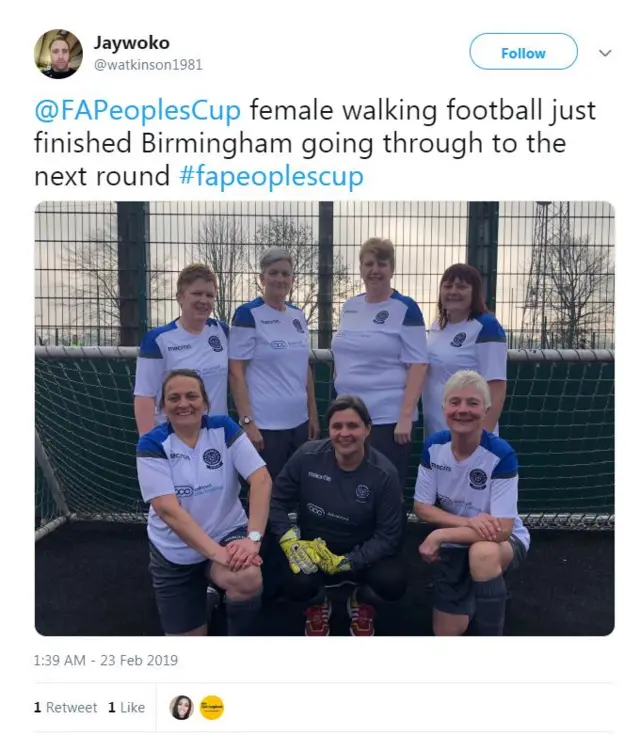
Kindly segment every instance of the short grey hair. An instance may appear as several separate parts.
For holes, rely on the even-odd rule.
[[[284,260],[288,262],[293,267],[293,262],[292,257],[288,250],[278,247],[273,247],[263,253],[259,261],[261,273],[264,273],[267,268],[273,263]]]
[[[487,381],[477,372],[470,370],[462,370],[453,374],[447,381],[444,386],[443,397],[443,407],[450,393],[461,388],[474,388],[479,392],[483,399],[486,408],[490,408],[491,404],[491,393]]]

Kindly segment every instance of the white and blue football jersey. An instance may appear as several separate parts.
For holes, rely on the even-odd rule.
[[[201,431],[196,447],[192,448],[183,443],[173,431],[169,423],[162,424],[141,437],[137,445],[137,473],[143,501],[149,503],[155,498],[167,495],[175,495],[180,505],[211,538],[218,542],[231,532],[247,523],[247,516],[239,499],[240,485],[238,473],[245,479],[258,469],[266,465],[240,426],[227,416],[208,416],[203,418]],[[203,561],[204,557],[184,542],[150,507],[148,518],[148,535],[150,540],[168,560],[178,564],[189,564]]]
[[[441,431],[433,434],[426,440],[417,477],[414,500],[419,503],[434,505],[451,514],[468,518],[487,512],[496,518],[514,519],[513,534],[529,549],[530,535],[518,514],[518,463],[516,453],[507,442],[493,434],[483,431],[480,444],[471,456],[460,462],[453,456],[450,431]]]
[[[286,310],[282,312],[270,306],[260,297],[237,308],[232,321],[230,333],[230,359],[248,361],[245,374],[254,424],[261,429],[274,430],[295,428],[308,420],[307,385],[309,361],[309,338],[307,322],[302,310],[290,304],[286,304]]]
[[[441,330],[437,321],[432,325],[427,340],[429,370],[422,395],[423,414],[427,433],[448,429],[442,408],[444,387],[449,378],[455,373],[461,370],[475,370],[488,381],[495,380],[507,381],[507,347],[506,336],[502,327],[494,315],[489,312],[466,321],[453,324],[449,323]],[[498,433],[497,425],[493,433]]]
[[[203,380],[210,404],[210,415],[228,415],[228,325],[215,319],[207,319],[205,327],[199,335],[184,330],[177,319],[168,324],[149,331],[142,340],[137,361],[134,395],[152,397],[156,398],[156,424],[162,423],[167,420],[164,414],[159,408],[162,382],[167,374],[174,369],[190,369],[198,372]]]
[[[413,299],[394,291],[390,299],[380,303],[368,303],[364,293],[348,299],[342,309],[339,326],[332,340],[335,369],[335,389],[338,395],[355,395],[362,399],[371,415],[374,424],[394,424],[398,421],[405,390],[408,369],[411,364],[427,364],[427,345],[425,325],[421,310]],[[412,420],[418,420],[417,407]]]

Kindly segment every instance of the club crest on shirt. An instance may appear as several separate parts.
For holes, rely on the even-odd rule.
[[[204,462],[208,469],[219,469],[222,465],[221,455],[217,450],[213,449],[209,449],[204,452],[203,457]]]
[[[479,469],[475,469],[470,471],[469,475],[469,479],[470,485],[473,489],[480,490],[486,489],[487,483],[487,474],[483,470]]]
[[[303,328],[301,323],[298,319],[294,319],[292,323],[294,327],[299,333],[304,334],[304,328]]]
[[[358,485],[356,488],[356,497],[358,502],[362,502],[366,500],[370,495],[370,491],[368,487],[364,485]]]
[[[213,335],[209,338],[208,342],[215,352],[219,352],[223,351],[223,346],[218,336]]]
[[[463,332],[456,334],[450,344],[454,347],[461,347],[464,342],[466,338],[466,334]]]
[[[384,324],[388,318],[389,316],[389,312],[385,310],[384,310],[377,313],[373,320],[374,324]]]

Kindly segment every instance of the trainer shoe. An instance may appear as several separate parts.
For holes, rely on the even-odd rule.
[[[329,622],[331,614],[331,605],[330,601],[326,600],[322,604],[309,607],[305,611],[306,620],[305,625],[305,636],[329,636],[330,632]]]
[[[358,602],[356,595],[356,590],[349,597],[347,601],[347,608],[351,619],[350,628],[350,634],[353,636],[374,636],[374,624],[375,610],[373,606],[365,603]]]

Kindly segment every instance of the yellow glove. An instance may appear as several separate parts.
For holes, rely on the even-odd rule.
[[[312,561],[324,572],[331,575],[351,570],[351,565],[349,561],[346,557],[333,554],[328,548],[324,540],[319,538],[311,542],[305,542],[307,554]]]
[[[290,568],[295,575],[301,572],[305,574],[312,574],[318,571],[318,567],[310,557],[306,549],[310,542],[301,541],[297,529],[293,528],[288,531],[280,538],[279,543],[287,558]]]

